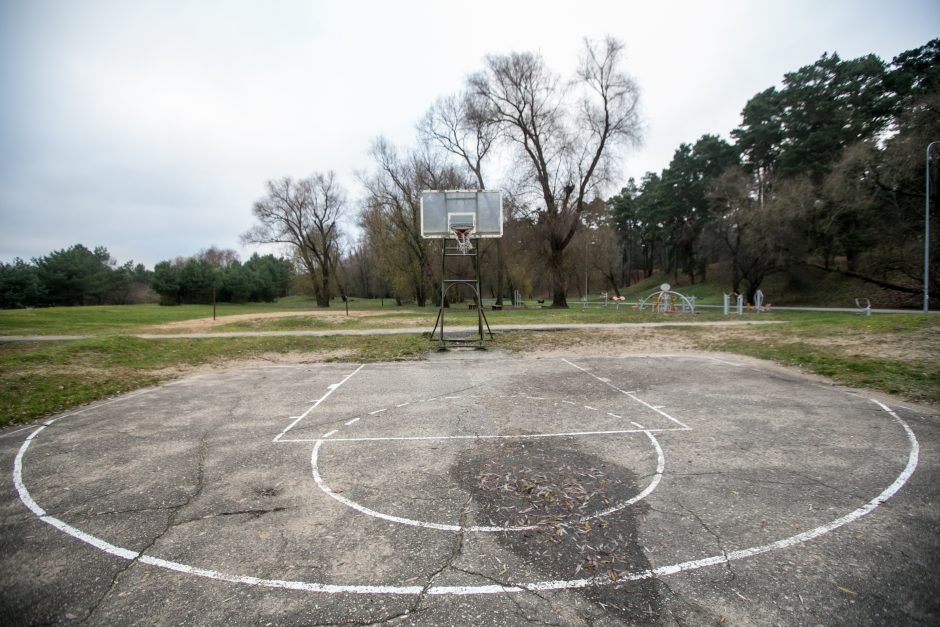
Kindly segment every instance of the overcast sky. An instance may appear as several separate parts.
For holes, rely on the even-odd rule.
[[[355,173],[370,170],[369,143],[382,134],[401,147],[415,144],[414,126],[437,97],[457,91],[488,53],[539,51],[552,69],[565,76],[572,74],[584,37],[616,36],[626,44],[625,67],[641,86],[645,142],[639,148],[621,151],[622,180],[665,168],[677,146],[711,132],[728,138],[747,99],[828,51],[849,59],[872,52],[887,60],[940,35],[940,4],[935,0],[819,1],[565,1],[287,1],[265,2],[0,0],[0,261],[41,256],[73,244],[104,245],[121,264],[131,259],[148,265],[215,245],[249,255],[238,239],[252,224],[251,207],[268,179],[335,169],[349,192],[353,211],[360,193]]]

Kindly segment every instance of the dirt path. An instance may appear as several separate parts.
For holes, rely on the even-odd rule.
[[[208,318],[194,319],[171,322],[153,326],[151,330],[182,332],[186,331],[197,332],[203,331],[234,323],[248,323],[272,319],[289,318],[314,318],[325,323],[340,324],[351,318],[365,318],[385,315],[389,312],[382,311],[355,311],[347,313],[339,311],[309,310],[298,310],[296,311],[289,311],[243,314],[239,314],[223,316],[216,319]]]

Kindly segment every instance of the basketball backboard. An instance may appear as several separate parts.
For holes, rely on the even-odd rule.
[[[439,191],[423,191],[421,199],[421,232],[423,238],[446,239],[455,237],[453,227],[472,227],[471,238],[500,238],[503,233],[503,218],[501,193],[497,191],[455,190]]]

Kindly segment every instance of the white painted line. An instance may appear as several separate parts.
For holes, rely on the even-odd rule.
[[[361,417],[356,417],[344,423],[346,427],[347,426],[350,426],[360,420]]]
[[[918,464],[919,445],[911,428],[887,406],[874,399],[869,399],[885,410],[905,430],[910,446],[907,465],[895,481],[877,496],[861,507],[829,523],[805,532],[767,544],[710,557],[657,567],[620,576],[615,582],[605,575],[593,578],[565,580],[552,580],[508,585],[456,586],[439,586],[427,588],[420,586],[342,585],[260,578],[251,576],[233,575],[145,555],[116,546],[81,531],[47,514],[31,497],[22,479],[23,457],[31,442],[46,426],[39,427],[21,445],[14,462],[13,478],[20,500],[44,522],[111,555],[174,571],[222,581],[263,587],[325,593],[414,595],[421,594],[444,595],[496,594],[514,592],[573,589],[660,577],[751,557],[764,553],[793,546],[816,538],[865,516],[897,493],[911,477]]]
[[[524,531],[536,529],[538,525],[514,526],[472,526],[462,527],[458,525],[441,524],[395,516],[376,511],[333,491],[320,475],[318,464],[319,451],[325,440],[317,440],[311,454],[312,474],[317,485],[324,493],[345,505],[361,513],[390,522],[429,529],[453,532],[507,532]],[[648,431],[643,431],[652,444],[657,454],[657,467],[651,482],[643,491],[631,498],[599,512],[584,516],[578,519],[582,522],[609,515],[625,508],[646,497],[653,492],[660,482],[665,465],[665,459],[663,451],[655,437]],[[447,439],[461,438],[464,436],[453,436]],[[329,442],[338,442],[342,439],[329,440]]]
[[[586,405],[584,405],[584,408],[589,410],[596,411],[597,411],[597,408]]]
[[[655,407],[635,396],[635,392],[624,391],[611,383],[592,373],[586,369],[573,363],[566,359],[562,359],[562,361],[583,372],[614,389],[626,395],[637,402],[652,410],[673,422],[686,429],[692,429],[677,419],[664,412],[659,408]]]
[[[23,443],[20,447],[14,461],[14,469],[13,474],[14,484],[20,499],[24,505],[44,522],[67,534],[110,554],[127,559],[137,559],[139,553],[115,546],[69,525],[55,517],[47,515],[45,511],[33,500],[23,481],[23,458],[31,443],[48,425],[43,425],[36,429]]]
[[[328,438],[337,432],[338,431],[334,429],[334,430],[328,432],[324,434],[324,435],[320,437],[324,439]]]
[[[376,415],[383,412],[387,411],[387,409],[386,408],[382,408],[368,413],[370,414],[368,415]]]
[[[631,424],[639,428],[640,429],[645,429],[642,425],[636,422],[632,421],[631,420]]]
[[[623,417],[620,415],[618,415],[611,412],[607,412],[608,415],[618,419],[620,419]]]
[[[663,451],[657,440],[649,431],[644,431],[654,447],[657,455],[657,467],[652,481],[644,490],[635,496],[628,500],[617,504],[608,509],[597,513],[590,517],[591,518],[606,516],[621,510],[645,498],[655,490],[661,480],[665,465],[665,456]],[[582,518],[581,521],[587,520],[590,518]]]
[[[572,405],[576,405],[576,403],[572,401],[566,400],[561,400],[562,403],[564,403]]]
[[[403,403],[396,405],[396,408],[399,408],[407,406],[411,404],[411,402],[407,402]]]
[[[363,368],[365,364],[362,364],[354,371],[348,375],[338,383],[331,384],[327,386],[328,390],[325,394],[315,401],[314,404],[292,422],[280,433],[272,440],[277,443],[283,436],[317,407],[337,389]]]
[[[40,517],[46,516],[46,512],[32,499],[22,480],[22,459],[32,440],[40,434],[47,426],[43,425],[30,434],[21,446],[14,460],[14,483],[21,501],[35,514]]]

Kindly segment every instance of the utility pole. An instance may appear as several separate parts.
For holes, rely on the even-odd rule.
[[[930,233],[930,151],[933,146],[940,143],[940,141],[933,141],[928,144],[926,149],[925,182],[925,229],[924,252],[924,272],[923,295],[923,309],[924,313],[929,313],[929,287],[930,241],[929,239]]]

